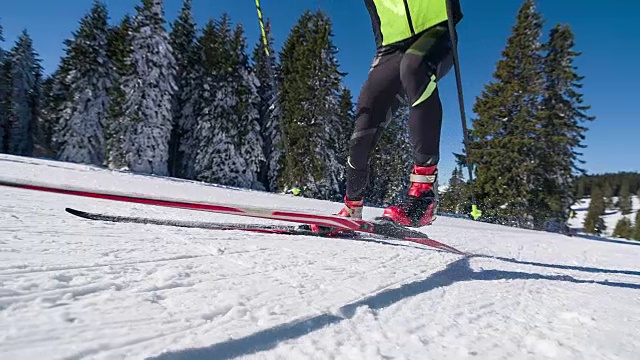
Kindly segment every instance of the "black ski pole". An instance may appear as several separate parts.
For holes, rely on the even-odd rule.
[[[471,185],[472,210],[471,215],[476,219],[481,216],[481,212],[478,208],[476,202],[475,192],[473,188],[473,167],[471,162],[469,159],[469,146],[468,142],[469,138],[469,131],[468,131],[464,105],[464,101],[461,78],[459,60],[457,48],[457,39],[453,15],[452,0],[446,0],[446,4],[448,21],[449,33],[452,44],[452,51],[454,66],[457,87],[458,97],[464,137],[463,142],[466,154],[465,158],[467,167],[469,171],[469,181]]]

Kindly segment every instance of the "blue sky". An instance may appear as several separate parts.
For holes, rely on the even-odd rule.
[[[585,76],[584,85],[585,102],[593,107],[588,113],[597,119],[589,124],[582,159],[588,172],[593,173],[625,171],[640,171],[640,161],[637,148],[640,132],[639,87],[640,79],[640,32],[634,23],[640,10],[640,3],[636,1],[619,1],[611,6],[603,6],[602,2],[578,0],[538,0],[537,5],[545,20],[544,40],[549,29],[557,23],[569,24],[576,35],[576,50],[583,53],[575,62],[579,74]],[[348,73],[344,82],[354,93],[354,102],[366,77],[375,48],[369,19],[363,0],[262,0],[263,16],[271,18],[276,50],[280,48],[293,24],[305,9],[322,9],[331,17],[334,28],[334,42],[339,49],[338,57],[342,70]],[[474,115],[471,110],[476,97],[480,94],[484,85],[490,80],[522,1],[510,0],[460,0],[465,17],[459,27],[459,48],[466,112],[470,122]],[[19,33],[26,28],[32,37],[47,73],[53,72],[63,54],[63,41],[77,28],[79,20],[92,4],[91,0],[22,0],[3,2],[0,23],[4,28],[6,40],[2,48],[9,48]],[[444,112],[441,151],[441,173],[446,180],[453,169],[453,153],[461,150],[462,128],[458,108],[454,72],[440,83]],[[254,2],[250,0],[193,0],[194,14],[199,27],[210,17],[216,18],[226,11],[233,21],[244,25],[250,48],[257,42],[259,31]],[[125,13],[134,13],[134,7],[140,0],[104,0],[108,7],[112,24],[118,22]],[[183,0],[165,0],[165,17],[171,22],[177,15]]]

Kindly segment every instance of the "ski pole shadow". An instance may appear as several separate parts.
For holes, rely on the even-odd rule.
[[[543,280],[567,282],[578,284],[595,284],[606,286],[640,290],[640,284],[618,282],[587,280],[579,279],[566,275],[548,275],[515,271],[487,270],[475,271],[470,267],[469,258],[465,257],[450,264],[443,270],[430,275],[424,279],[405,284],[397,288],[389,289],[360,300],[344,305],[334,314],[326,313],[268,328],[240,338],[225,341],[205,347],[180,350],[165,353],[150,359],[167,360],[178,360],[229,359],[253,354],[275,348],[279,343],[300,338],[319,330],[329,325],[333,325],[352,318],[359,307],[365,306],[375,311],[383,309],[404,300],[430,291],[439,288],[446,287],[459,282],[472,281],[529,280]],[[592,272],[603,272],[604,269],[592,269]],[[496,260],[506,260],[500,258]]]
[[[591,273],[614,274],[618,274],[636,276],[640,276],[640,271],[630,270],[608,269],[589,267],[569,265],[551,264],[542,263],[519,260],[512,258],[508,258],[493,256],[478,255],[474,257],[483,257],[516,264],[527,265],[549,268],[565,270],[569,270],[587,272]]]
[[[344,238],[352,241],[356,241],[372,243],[379,244],[387,246],[399,247],[404,248],[414,249],[426,251],[431,251],[441,253],[451,253],[434,247],[430,247],[415,245],[413,243],[401,240],[385,239],[363,238]]]
[[[624,240],[620,240],[612,239],[595,235],[591,235],[582,233],[577,233],[579,234],[574,234],[573,236],[591,240],[610,243],[626,245],[635,246],[640,246],[640,241]]]

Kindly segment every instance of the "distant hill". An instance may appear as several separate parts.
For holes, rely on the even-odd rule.
[[[632,199],[632,210],[631,214],[626,215],[622,215],[620,209],[616,208],[607,208],[603,217],[606,225],[606,230],[603,236],[611,237],[616,225],[621,218],[625,216],[635,225],[635,220],[636,214],[640,209],[640,197],[634,196]],[[582,232],[584,222],[588,209],[591,200],[588,198],[584,198],[573,206],[571,207],[575,212],[575,217],[569,220],[569,226],[577,232]],[[617,197],[613,199],[615,204],[617,201]]]

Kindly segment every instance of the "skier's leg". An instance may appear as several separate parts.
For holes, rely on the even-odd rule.
[[[406,51],[401,61],[400,68],[402,84],[408,96],[410,105],[409,116],[409,133],[414,152],[414,166],[411,176],[411,187],[406,201],[398,205],[386,209],[383,216],[404,225],[413,226],[422,226],[430,224],[434,220],[437,203],[437,165],[439,161],[440,137],[442,122],[442,106],[440,101],[437,83],[451,68],[452,64],[448,31],[445,26],[439,26],[427,31],[412,44]]]
[[[346,200],[362,201],[363,192],[368,180],[368,168],[370,156],[384,129],[400,102],[402,91],[402,85],[399,67],[402,56],[400,51],[388,49],[377,52],[372,65],[368,77],[361,90],[357,104],[355,126],[354,131],[350,139],[350,149],[347,164]]]
[[[436,27],[422,35],[405,53],[400,65],[402,83],[407,93],[411,106],[409,112],[409,132],[414,151],[414,161],[417,166],[428,166],[437,165],[439,161],[440,139],[442,120],[442,106],[439,95],[437,84],[449,71],[452,65],[451,51],[448,33],[448,29],[444,26]]]
[[[344,197],[345,205],[336,215],[357,218],[362,218],[363,200],[363,192],[367,184],[369,159],[371,154],[391,116],[400,103],[402,88],[399,66],[402,58],[402,52],[396,49],[384,48],[377,51],[369,72],[368,77],[363,85],[357,102],[355,127],[350,139],[346,173],[346,193]],[[321,227],[311,226],[312,230],[319,231]]]

